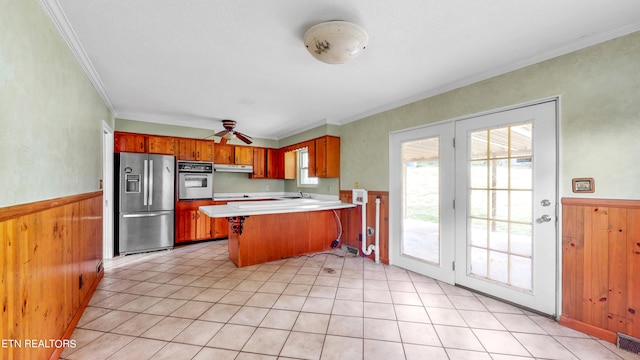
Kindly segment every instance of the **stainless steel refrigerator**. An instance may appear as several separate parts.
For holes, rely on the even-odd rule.
[[[121,255],[167,249],[172,249],[174,242],[174,218],[175,156],[132,153],[120,153],[116,160],[119,168],[118,211],[118,228],[116,232],[118,239],[118,250]]]

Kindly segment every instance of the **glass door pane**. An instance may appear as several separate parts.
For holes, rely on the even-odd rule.
[[[455,167],[453,142],[454,130],[453,123],[442,123],[420,128],[392,133],[390,137],[390,176],[389,247],[390,263],[450,284],[454,282],[454,273],[453,269],[455,236],[455,223],[453,203],[455,186],[453,179]]]
[[[402,254],[414,257],[435,264],[440,264],[440,239],[439,178],[440,174],[439,137],[431,137],[402,143],[401,148],[404,184],[402,198],[403,220],[402,247]]]
[[[470,134],[470,151],[469,162],[471,178],[469,192],[470,222],[470,274],[527,291],[532,290],[532,214],[532,170],[531,166],[532,152],[531,121],[526,123],[476,131]]]

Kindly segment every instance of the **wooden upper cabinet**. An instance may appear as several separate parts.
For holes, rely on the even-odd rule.
[[[266,149],[266,177],[272,179],[284,179],[284,151],[280,149]]]
[[[234,164],[234,150],[235,146],[227,144],[215,144],[214,151],[214,163],[219,164]]]
[[[235,150],[234,163],[238,165],[253,165],[253,147],[247,146],[235,146]]]
[[[262,148],[254,147],[253,150],[253,173],[248,176],[253,179],[266,178],[266,149]]]
[[[309,176],[312,177],[328,178],[339,177],[340,169],[340,140],[338,137],[330,136],[323,136],[325,137],[318,138],[308,144],[309,164]]]
[[[160,136],[153,136],[151,135],[147,137],[148,153],[155,154],[176,155],[176,138],[172,137]]]
[[[141,134],[121,132],[114,132],[114,153],[127,152],[147,153],[147,149],[146,144],[147,136]]]
[[[201,161],[212,161],[213,159],[214,145],[213,140],[196,140],[196,160]]]
[[[183,138],[179,138],[179,144],[178,159],[181,160],[204,161],[212,161],[213,157],[213,140],[206,140]]]
[[[180,138],[178,142],[179,146],[178,147],[178,160],[195,160],[195,139]]]

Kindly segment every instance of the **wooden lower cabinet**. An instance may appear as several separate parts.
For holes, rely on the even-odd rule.
[[[219,205],[223,205],[227,202],[208,200],[193,200],[191,201],[179,201],[176,205],[175,240],[176,244],[193,242],[196,241],[226,238],[228,233],[227,228],[228,224],[226,218],[210,218],[199,210],[199,206]]]
[[[175,240],[176,244],[196,241],[213,239],[212,228],[212,220],[203,213],[199,211],[199,207],[202,206],[213,205],[213,200],[195,200],[191,201],[178,201],[176,208],[176,236]]]
[[[563,198],[562,203],[562,314],[559,322],[564,325],[614,343],[618,332],[638,338],[640,334],[640,268],[640,200],[616,200]]]

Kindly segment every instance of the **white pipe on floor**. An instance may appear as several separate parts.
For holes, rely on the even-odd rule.
[[[377,245],[372,244],[367,247],[367,240],[366,213],[366,203],[360,206],[362,206],[362,249],[361,249],[364,255],[370,255],[375,249],[376,253],[376,256],[377,260],[375,261],[379,262],[379,252],[377,249]]]

